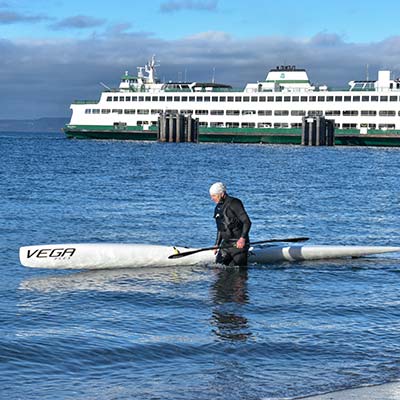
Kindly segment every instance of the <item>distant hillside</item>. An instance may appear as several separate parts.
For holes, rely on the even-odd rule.
[[[42,118],[30,120],[0,120],[0,132],[55,132],[59,131],[69,122],[69,118]]]

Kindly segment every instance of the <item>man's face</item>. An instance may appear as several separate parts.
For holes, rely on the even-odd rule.
[[[210,195],[210,196],[212,200],[213,201],[217,204],[219,203],[224,196],[224,193],[219,193],[221,194],[216,194]]]

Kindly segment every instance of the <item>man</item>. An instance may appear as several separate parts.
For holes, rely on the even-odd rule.
[[[222,182],[216,182],[211,186],[209,191],[211,198],[216,204],[214,215],[217,227],[217,236],[215,245],[221,249],[215,251],[217,255],[216,261],[225,265],[229,265],[246,266],[247,264],[249,241],[249,234],[251,223],[242,203],[239,199],[229,196],[227,192],[226,187]]]

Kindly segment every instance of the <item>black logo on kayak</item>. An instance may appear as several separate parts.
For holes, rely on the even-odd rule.
[[[76,250],[75,248],[55,248],[51,249],[38,249],[31,251],[32,250],[27,250],[27,258],[35,257],[38,258],[45,258],[64,259],[68,259],[72,257]]]

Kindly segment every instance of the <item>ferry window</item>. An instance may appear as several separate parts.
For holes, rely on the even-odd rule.
[[[199,96],[196,98],[197,102],[202,102],[203,101],[203,97],[201,96]]]
[[[256,96],[252,96],[251,98],[251,102],[257,102],[258,101],[258,97]]]
[[[235,102],[241,102],[242,101],[242,97],[240,96],[236,96],[235,98]]]
[[[272,115],[272,111],[270,110],[259,110],[258,113],[259,116],[268,116]]]
[[[234,100],[233,96],[228,96],[227,98],[228,102],[233,102]]]
[[[395,129],[395,125],[393,124],[379,124],[379,129]]]
[[[188,97],[187,96],[183,96],[181,99],[182,102],[184,102],[188,101]]]
[[[255,115],[256,113],[256,111],[254,110],[242,110],[242,115]]]
[[[324,102],[325,101],[325,97],[323,96],[318,96],[318,101],[320,102]]]
[[[125,101],[131,101],[131,97],[129,96],[127,96]]]
[[[221,96],[219,99],[220,102],[225,102],[226,101],[226,97],[225,96]]]
[[[371,129],[376,129],[376,124],[368,124],[368,128]]]
[[[326,99],[327,102],[333,102],[334,98],[333,96],[327,96]]]
[[[151,97],[150,96],[146,96],[145,99],[145,101],[151,101]]]
[[[224,115],[224,110],[211,110],[210,114],[213,115]]]
[[[212,98],[212,102],[217,102],[218,101],[218,97],[217,96],[213,96]]]
[[[309,110],[308,115],[311,116],[321,116],[323,115],[323,111],[321,110]]]
[[[208,110],[196,110],[195,113],[197,115],[208,115]]]
[[[379,111],[379,115],[382,116],[394,116],[396,115],[395,111],[381,110],[383,111]]]
[[[310,102],[315,102],[316,100],[316,96],[310,96],[309,99]]]
[[[278,102],[282,102],[282,96],[276,96],[276,100],[274,101]]]
[[[266,101],[266,97],[264,96],[260,96],[259,99],[260,102],[265,102]]]
[[[244,102],[249,102],[250,100],[249,96],[244,96],[243,99]]]
[[[293,96],[292,98],[292,102],[299,102],[299,96]]]
[[[361,112],[361,116],[376,116],[377,112],[374,110],[362,110]]]
[[[286,102],[290,102],[291,100],[290,96],[284,96],[284,101]]]
[[[242,123],[242,128],[253,128],[255,127],[255,123]]]
[[[91,114],[91,109],[85,109],[85,114]]]
[[[226,115],[239,115],[240,113],[240,111],[238,110],[227,110],[226,113]]]
[[[301,96],[301,102],[307,102],[308,99],[307,96]]]
[[[208,96],[204,97],[204,102],[210,102],[210,98],[211,97]]]
[[[167,96],[166,99],[167,102],[171,102],[172,100],[172,96]]]
[[[293,128],[302,128],[302,124],[300,123],[292,123],[291,126]]]
[[[210,127],[223,127],[224,125],[224,123],[222,122],[211,122],[210,125]]]
[[[340,116],[341,114],[340,110],[327,110],[325,113],[326,116]]]
[[[109,109],[102,109],[101,112],[103,114],[108,114],[112,111]]]
[[[181,112],[181,113],[186,114],[193,114],[193,110],[182,109]],[[160,111],[162,111],[161,109]]]
[[[356,110],[344,110],[343,112],[343,116],[358,116],[358,111]]]
[[[335,101],[342,102],[340,101],[344,101],[343,100],[342,96],[335,96]]]
[[[121,114],[122,114],[123,110],[121,109],[112,109],[112,113]]]
[[[208,127],[208,123],[206,122],[199,122],[199,126],[202,127]]]
[[[259,128],[269,128],[271,127],[271,123],[265,122],[260,122],[262,123],[258,123],[257,126]]]
[[[110,102],[111,100],[112,102],[112,96],[108,96],[106,101]]]
[[[132,101],[137,101],[137,96],[133,96],[132,99]]]
[[[398,99],[398,97],[396,96],[390,96],[389,100],[392,101],[396,102]]]
[[[144,97],[143,96],[139,96],[138,99],[138,101],[144,101]]]
[[[149,110],[147,109],[138,109],[137,111],[137,115],[138,114],[142,115],[149,114]]]
[[[233,122],[227,122],[226,125],[226,127],[231,128],[237,128],[239,127],[239,123]]]
[[[189,102],[194,102],[195,101],[195,97],[193,96],[189,96]]]
[[[378,96],[371,96],[371,101],[378,101]]]
[[[380,101],[383,102],[387,102],[388,100],[388,96],[380,96]]]
[[[174,96],[174,100],[175,102],[179,102],[180,101],[180,97],[178,96]]]
[[[274,113],[275,116],[287,116],[289,115],[289,111],[287,110],[275,110]]]
[[[116,96],[114,96],[113,99],[114,101],[118,101],[118,97]]]
[[[135,110],[133,109],[125,109],[124,112],[126,114],[135,114]]]
[[[274,128],[288,128],[289,124],[287,123],[274,123]]]
[[[151,114],[158,114],[162,113],[163,110],[159,109],[152,109],[151,112]]]
[[[153,96],[152,99],[152,101],[158,101],[158,96]]]
[[[274,97],[272,96],[268,96],[267,99],[268,102],[274,102]]]
[[[100,109],[92,109],[92,114],[100,114]]]
[[[305,110],[292,110],[291,112],[291,116],[305,116],[306,114]]]
[[[125,99],[125,97],[124,96],[120,96],[119,99],[119,101],[124,101]]]
[[[364,102],[368,102],[369,100],[369,96],[362,96],[362,101]]]
[[[348,124],[344,123],[343,125],[343,129],[355,129],[357,126],[357,124]]]
[[[353,96],[353,102],[359,102],[360,100],[360,96]]]
[[[344,101],[346,102],[350,102],[351,100],[351,96],[344,96]]]

